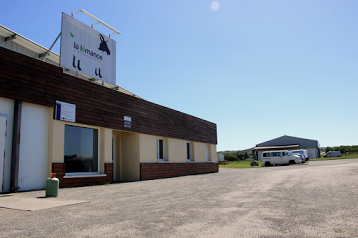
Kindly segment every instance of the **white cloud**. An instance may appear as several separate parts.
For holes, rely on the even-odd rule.
[[[219,9],[220,5],[218,1],[214,1],[213,3],[212,1],[211,7],[213,11],[217,11]]]

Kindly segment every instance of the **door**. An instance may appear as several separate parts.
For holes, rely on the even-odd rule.
[[[283,156],[282,157],[282,164],[289,164],[289,163],[291,156],[288,152],[284,151],[286,152],[282,152]]]
[[[45,188],[48,166],[48,143],[49,111],[48,107],[23,102],[22,107],[21,129],[20,146],[19,170],[18,181],[19,191],[22,191],[36,189],[43,189]]]
[[[3,190],[4,167],[5,161],[5,148],[6,134],[7,116],[4,114],[0,114],[0,194]]]
[[[282,162],[282,156],[281,152],[272,152],[271,155],[272,159],[271,157],[272,162],[270,163],[275,164],[281,164]]]

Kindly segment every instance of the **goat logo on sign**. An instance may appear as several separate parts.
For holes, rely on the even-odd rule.
[[[102,51],[107,52],[107,55],[110,55],[110,51],[107,45],[108,39],[106,42],[103,35],[99,34],[99,36],[101,41],[100,45],[98,49]]]

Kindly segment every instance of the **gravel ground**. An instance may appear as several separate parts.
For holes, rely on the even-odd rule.
[[[358,159],[345,159],[347,160],[311,161],[304,165],[279,166],[244,169],[220,169],[219,173],[172,178],[97,186],[59,189],[59,197],[64,198],[90,201],[91,202],[30,212],[18,210],[0,208],[0,237],[358,237]],[[26,194],[37,196],[44,196],[44,191],[31,191]]]

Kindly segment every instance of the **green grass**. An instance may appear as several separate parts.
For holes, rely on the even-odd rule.
[[[261,163],[259,161],[259,166],[252,166],[249,164],[253,161],[251,160],[244,160],[242,161],[231,161],[227,164],[219,164],[219,167],[222,168],[256,168],[261,167]]]

